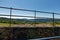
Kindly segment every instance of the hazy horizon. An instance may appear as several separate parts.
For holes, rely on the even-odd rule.
[[[22,17],[11,17],[11,19],[46,19],[50,17],[44,17],[34,18]],[[10,16],[0,16],[1,17],[6,18],[10,18]],[[54,18],[56,19],[60,19],[60,18]],[[52,17],[52,19],[53,19],[53,18]]]

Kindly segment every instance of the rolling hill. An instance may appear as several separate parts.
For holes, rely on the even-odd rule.
[[[41,19],[42,18],[38,19],[10,19],[13,21],[18,22],[36,22],[34,21],[39,22],[52,22],[54,20],[51,18],[47,18]],[[0,22],[6,22],[11,20],[8,18],[6,18],[0,17]],[[60,19],[54,19],[55,22],[60,22]]]

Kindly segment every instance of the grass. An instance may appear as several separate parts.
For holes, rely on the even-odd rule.
[[[6,27],[10,25],[7,23],[0,23],[0,26],[5,26]]]
[[[35,23],[25,23],[13,24],[12,22],[11,26],[13,26],[18,27],[16,26],[21,27],[33,27],[35,24]],[[36,27],[52,27],[53,25],[53,23],[51,22],[41,22],[43,23],[39,22],[37,23],[36,24]],[[0,26],[5,27],[9,27],[10,23],[0,23]],[[55,23],[55,27],[56,26],[60,27],[60,23],[56,22],[58,23]]]

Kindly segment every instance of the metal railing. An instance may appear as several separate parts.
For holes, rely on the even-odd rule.
[[[2,7],[0,6],[0,8],[3,8],[3,9],[9,9],[9,15],[5,15],[5,14],[0,14],[0,16],[10,16],[10,20],[11,20],[11,17],[13,16],[13,17],[30,17],[30,18],[35,18],[36,19],[36,18],[41,18],[36,16],[37,15],[37,12],[39,12],[39,13],[52,14],[52,19],[53,19],[52,23],[53,22],[52,26],[53,25],[53,27],[55,27],[55,23],[54,23],[55,21],[54,20],[55,19],[55,14],[57,15],[60,15],[60,13],[54,13],[54,12],[37,11],[37,10],[27,10],[27,9],[9,8],[9,7]],[[12,12],[13,10],[19,10],[19,11],[28,11],[28,12],[34,12],[34,16],[22,16],[22,15],[12,15]],[[56,37],[41,38],[42,39],[60,38],[60,36]],[[11,27],[11,21],[10,21],[10,25],[9,25]],[[36,23],[36,20],[35,20],[35,23]],[[44,17],[42,17],[43,19]],[[34,26],[36,26],[35,24]],[[41,40],[39,39],[39,40]],[[34,39],[35,40],[35,39]]]
[[[11,16],[16,17],[25,17],[36,18],[41,18],[36,16],[37,12],[42,13],[48,14],[52,14],[52,16],[53,22],[52,20],[53,24],[52,24],[54,28],[55,24],[54,26],[54,21],[55,17],[54,19],[55,15],[60,15],[60,13],[49,12],[41,11],[33,10],[21,9],[9,7],[1,7],[0,5],[0,8],[7,9],[11,10],[10,11],[10,15],[0,14],[0,16],[10,16],[10,20],[11,20]],[[34,16],[26,16],[16,15],[12,15],[12,11],[15,10],[23,11],[34,12]],[[42,18],[44,18],[43,16]],[[11,22],[9,23],[11,24]],[[36,21],[35,22],[36,24]],[[12,25],[10,25],[10,26],[11,26]]]

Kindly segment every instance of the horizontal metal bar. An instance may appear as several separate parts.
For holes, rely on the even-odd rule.
[[[16,15],[12,15],[10,16],[12,17],[24,17],[35,18],[39,19],[42,18],[42,19],[45,18],[49,18],[47,17],[40,17],[30,16],[26,16]],[[9,16],[11,15],[7,15],[1,14],[0,15],[1,16]]]
[[[10,15],[13,17],[29,17],[34,18],[34,16],[26,16],[14,15]],[[11,16],[9,15],[8,15],[0,14],[0,16]]]
[[[12,17],[29,17],[34,18],[34,16],[24,16],[16,15],[12,15],[10,16]],[[9,16],[11,15],[7,15],[1,14],[0,15],[1,16]]]
[[[0,5],[0,8],[10,9],[15,10],[20,10],[25,11],[36,12],[43,13],[54,14],[52,13],[54,12],[49,12],[41,11],[33,10],[21,9],[15,8],[5,7],[1,7]],[[54,13],[55,14],[60,15],[60,13]]]
[[[53,38],[57,39],[55,38],[60,38],[60,36],[56,36],[52,37],[43,38],[31,39],[28,40],[38,40],[49,39],[55,39]]]
[[[48,18],[50,17],[40,17],[30,16],[26,16],[16,15],[12,15],[10,16],[12,17],[26,17],[33,18],[40,19],[43,18],[41,19],[45,18],[43,19]],[[9,16],[11,15],[7,15],[1,14],[0,15],[1,16]],[[54,18],[57,19],[59,18]],[[53,17],[52,18],[53,20]]]
[[[11,8],[7,7],[4,7],[0,6],[0,8],[8,9],[12,9]]]

